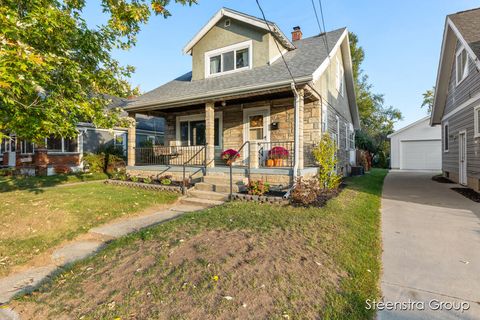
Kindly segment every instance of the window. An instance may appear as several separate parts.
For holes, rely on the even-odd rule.
[[[23,154],[30,154],[34,152],[34,147],[33,143],[26,141],[21,141],[20,146],[22,155]]]
[[[339,93],[343,96],[344,94],[344,69],[342,64],[339,58],[337,56],[336,61],[336,88]]]
[[[448,152],[449,148],[449,125],[450,124],[446,123],[444,125],[444,133],[443,131],[444,137],[444,151],[447,152]]]
[[[354,150],[355,148],[355,132],[352,124],[349,124],[349,144],[350,150]]]
[[[250,68],[251,64],[251,59],[252,41],[248,41],[205,53],[206,71],[206,77],[207,77],[224,73],[229,73],[245,69]]]
[[[340,149],[340,120],[338,116],[336,116],[337,130],[336,135],[336,139],[337,149]]]
[[[264,138],[264,119],[263,115],[252,115],[254,116],[249,116],[249,140],[263,140]]]
[[[52,136],[52,137],[45,139],[45,143],[48,151],[56,153],[74,153],[78,152],[78,138],[57,138]]]
[[[348,123],[345,123],[345,149],[348,150],[349,148],[349,130]]]
[[[469,63],[468,54],[464,47],[463,47],[457,52],[456,59],[456,83],[457,85],[461,82],[468,76],[469,69]]]
[[[322,120],[322,132],[327,132],[328,126],[328,112],[327,105],[323,104],[322,107],[322,116],[321,114]]]
[[[126,152],[126,143],[125,134],[123,133],[114,133],[114,141],[113,139],[114,148],[117,149],[122,150],[122,152],[125,156]]]
[[[480,105],[474,108],[474,136],[475,138],[480,137]]]
[[[186,116],[184,117],[179,117],[178,122],[179,126],[177,130],[177,137],[180,142],[182,146],[191,146],[206,145],[206,129],[205,120],[201,120],[202,116]],[[220,146],[220,118],[216,116],[214,123],[214,146]]]

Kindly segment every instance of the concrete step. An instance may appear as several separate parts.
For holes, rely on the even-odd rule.
[[[180,199],[180,203],[188,205],[198,206],[202,206],[203,208],[207,208],[212,207],[223,204],[224,202],[225,201],[215,200],[205,199],[193,197],[188,197],[181,200]]]
[[[204,199],[220,201],[224,201],[228,200],[228,194],[215,192],[209,191],[194,190],[190,190],[188,193],[189,197]]]
[[[205,191],[210,191],[222,193],[230,193],[230,185],[228,184],[214,184],[202,182],[195,184],[195,188],[196,190]],[[235,192],[243,191],[246,187],[242,184],[233,184],[232,187],[232,191]]]
[[[211,184],[220,184],[229,185],[230,181],[230,179],[229,175],[208,175],[203,177],[203,182]],[[236,184],[246,184],[247,178],[243,176],[233,176],[233,183]]]

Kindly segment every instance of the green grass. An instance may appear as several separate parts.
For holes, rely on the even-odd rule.
[[[340,195],[322,208],[297,208],[235,202],[196,213],[187,214],[175,220],[125,237],[110,243],[102,253],[77,264],[32,295],[24,297],[14,304],[21,315],[66,316],[73,318],[98,319],[128,318],[131,313],[141,318],[237,317],[242,318],[252,316],[282,320],[286,314],[291,318],[354,319],[373,319],[374,311],[365,309],[365,300],[378,298],[381,263],[380,210],[381,192],[386,170],[376,169],[364,176],[347,179],[347,186]],[[272,298],[272,302],[250,314],[246,312],[260,300]],[[185,259],[179,263],[171,260],[174,252],[185,252]],[[245,310],[236,299],[240,296],[249,301]],[[234,296],[233,302],[227,302],[221,297],[227,294]],[[266,283],[269,291],[265,294],[260,290]],[[218,283],[212,280],[214,275],[219,275]],[[112,308],[111,301],[117,301],[117,305]],[[322,261],[318,266],[312,263]]]
[[[79,173],[77,174],[62,174],[43,177],[37,176],[32,176],[0,177],[0,192],[5,192],[17,190],[27,190],[35,192],[40,192],[42,188],[55,186],[61,184],[83,182],[108,179],[107,175],[103,173]]]
[[[65,240],[70,240],[94,227],[116,218],[131,215],[150,207],[174,201],[177,196],[173,193],[149,191],[116,186],[106,185],[99,181],[86,184],[77,184],[69,186],[61,186],[42,189],[38,186],[51,186],[58,182],[52,178],[28,178],[17,181],[13,179],[2,179],[1,183],[10,186],[23,186],[18,190],[0,193],[0,202],[2,206],[0,213],[0,276],[5,275],[14,267],[25,263]],[[63,183],[89,180],[94,177],[65,176]],[[36,191],[31,192],[32,188]]]

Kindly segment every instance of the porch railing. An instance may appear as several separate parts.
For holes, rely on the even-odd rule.
[[[259,167],[293,167],[294,163],[294,141],[277,141],[275,142],[259,142],[258,147]]]
[[[203,156],[204,160],[202,164],[204,168],[204,174],[206,174],[207,160],[207,144],[198,149],[196,153],[194,154],[188,159],[183,163],[183,171],[182,190],[182,194],[185,195],[186,193],[186,167],[189,166],[195,166],[198,156],[203,154]]]
[[[181,166],[188,161],[190,165],[202,166],[205,162],[206,158],[205,152],[197,152],[200,150],[204,150],[206,146],[200,145],[202,146],[157,146],[141,148],[135,148],[135,164],[139,166],[152,165],[177,165]]]
[[[235,159],[242,154],[242,152],[246,152],[249,156],[250,154],[250,141],[246,141],[238,150],[236,154],[232,157]],[[233,198],[233,168],[232,164],[230,164],[229,169],[229,186],[230,190],[229,199],[231,202]],[[247,164],[245,166],[247,170],[247,175],[248,183],[250,183],[250,172],[251,170],[250,165],[250,161],[249,157],[246,157]],[[239,167],[238,165],[235,167]]]

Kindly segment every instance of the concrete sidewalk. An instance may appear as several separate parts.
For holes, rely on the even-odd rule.
[[[452,184],[442,184],[431,180],[432,173],[406,172],[390,172],[385,181],[383,192],[382,206],[383,274],[381,286],[385,302],[404,303],[403,307],[397,304],[397,310],[378,311],[378,319],[480,319],[480,205],[451,190]],[[416,309],[413,311],[404,311],[402,307]],[[445,302],[443,306],[439,307],[439,302]],[[453,308],[466,310],[447,310]]]

